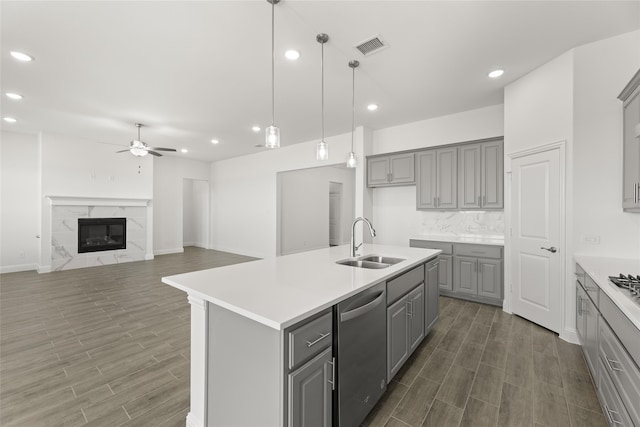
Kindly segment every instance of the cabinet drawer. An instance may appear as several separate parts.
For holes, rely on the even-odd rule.
[[[637,366],[640,366],[640,331],[615,305],[604,292],[600,292],[600,311],[612,330],[631,356]]]
[[[600,335],[599,346],[599,356],[604,367],[611,379],[620,398],[624,404],[635,424],[640,426],[640,372],[629,355],[606,322],[601,320],[599,331]]]
[[[423,264],[398,277],[387,282],[387,305],[391,304],[401,297],[408,293],[411,290],[424,281],[424,265]]]
[[[598,387],[600,394],[602,404],[604,408],[604,414],[610,426],[619,426],[629,427],[633,426],[631,419],[617,393],[615,387],[607,373],[603,372],[603,375],[600,375],[598,383]],[[599,360],[601,372],[605,370],[602,360]]]
[[[586,273],[585,272],[583,268],[578,264],[576,264],[575,267],[575,273],[577,282],[578,282],[583,286],[584,286]]]
[[[324,349],[332,344],[332,312],[328,312],[320,317],[289,332],[289,368],[291,369],[319,353]]]
[[[433,241],[429,241],[416,239],[410,239],[410,247],[425,248],[429,249],[442,250],[442,254],[452,254],[452,248],[453,244],[444,242]]]
[[[598,285],[592,280],[590,276],[586,275],[584,280],[583,285],[586,292],[589,296],[595,306],[599,309],[599,299],[600,289]]]
[[[502,247],[494,246],[489,246],[470,244],[454,244],[454,255],[468,256],[472,257],[495,258],[502,259]]]

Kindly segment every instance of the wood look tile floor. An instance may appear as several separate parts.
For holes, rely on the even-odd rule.
[[[0,275],[0,426],[184,426],[189,407],[190,308],[184,293],[159,282],[162,276],[248,261],[253,258],[197,248],[185,248],[185,253],[159,256],[154,260],[42,274],[27,272]],[[559,339],[556,335],[527,321],[490,306],[441,297],[441,317],[436,326],[391,383],[388,391],[365,421],[364,426],[606,426],[605,421],[580,349]]]

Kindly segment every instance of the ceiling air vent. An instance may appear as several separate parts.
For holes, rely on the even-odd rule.
[[[359,44],[354,47],[365,56],[367,56],[378,52],[388,47],[388,44],[382,39],[380,35],[376,35],[359,43]]]

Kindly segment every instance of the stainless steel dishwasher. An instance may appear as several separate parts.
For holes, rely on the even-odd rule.
[[[338,304],[334,312],[334,323],[336,330],[334,345],[336,345],[337,383],[337,392],[334,396],[336,407],[334,424],[343,427],[358,427],[386,390],[386,300],[385,283],[383,282],[356,295]]]

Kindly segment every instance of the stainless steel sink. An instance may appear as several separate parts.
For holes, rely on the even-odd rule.
[[[363,261],[371,261],[373,262],[386,264],[393,265],[398,263],[404,261],[404,259],[389,257],[382,256],[378,255],[366,255],[358,258]]]
[[[395,258],[376,255],[366,255],[356,258],[350,258],[342,260],[335,262],[338,264],[355,267],[371,269],[380,269],[389,267],[394,264],[404,261],[404,259]]]

